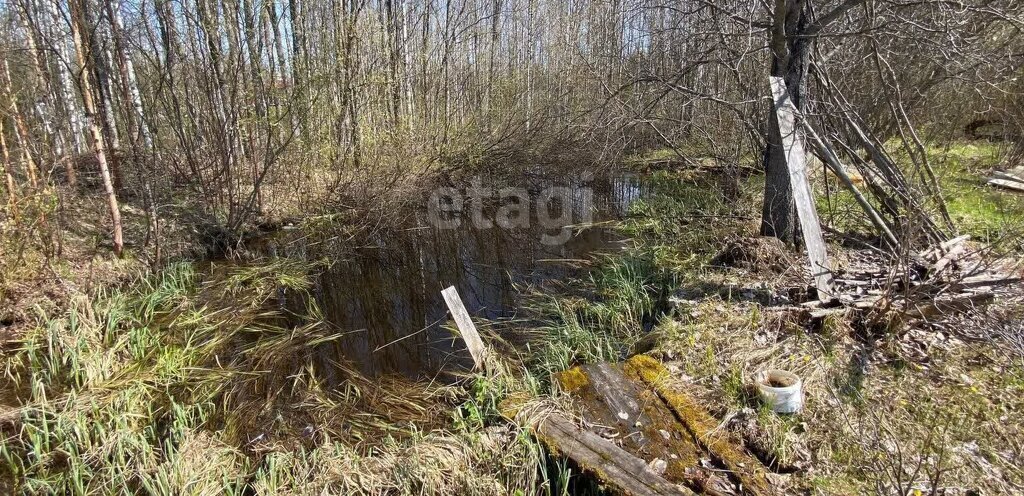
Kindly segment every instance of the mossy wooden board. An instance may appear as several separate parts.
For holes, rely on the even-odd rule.
[[[708,494],[736,493],[760,496],[774,493],[765,476],[765,469],[759,461],[744,450],[739,440],[718,427],[717,423],[691,396],[668,386],[668,371],[658,361],[639,355],[621,364],[604,363],[576,367],[557,374],[555,378],[562,390],[575,398],[580,406],[580,422],[585,428],[567,420],[568,415],[553,414],[538,422],[534,427],[540,439],[553,451],[570,458],[614,492],[625,494],[694,494],[693,490]]]

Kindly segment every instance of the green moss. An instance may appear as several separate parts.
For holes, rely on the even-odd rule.
[[[587,376],[580,367],[574,367],[556,375],[556,379],[560,386],[562,391],[569,393],[575,392],[589,385],[589,380]]]
[[[703,410],[692,397],[666,385],[670,373],[660,362],[648,356],[638,355],[627,360],[624,367],[628,375],[637,378],[654,389],[676,415],[679,420],[689,431],[695,441],[704,448],[723,465],[730,469],[736,478],[757,494],[770,494],[770,486],[759,461],[737,448],[740,444],[728,434],[727,430],[718,429],[718,423]]]

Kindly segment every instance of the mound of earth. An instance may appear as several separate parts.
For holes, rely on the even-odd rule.
[[[729,242],[722,251],[711,260],[711,265],[741,268],[749,270],[783,270],[792,264],[785,244],[776,237],[752,237],[738,238]]]

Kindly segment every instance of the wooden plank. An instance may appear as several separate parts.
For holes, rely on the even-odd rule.
[[[933,276],[940,273],[966,253],[967,249],[965,242],[970,239],[970,235],[963,235],[941,244],[939,252],[940,254],[945,251],[932,266],[928,273]]]
[[[987,181],[987,184],[1004,188],[1016,191],[1024,191],[1024,183],[1013,181],[1006,180],[1002,179],[992,178]]]
[[[703,494],[725,494],[755,496],[768,496],[776,493],[766,474],[767,470],[759,460],[745,450],[739,437],[720,426],[694,399],[666,385],[664,379],[669,372],[656,360],[640,354],[623,363],[602,363],[577,366],[554,375],[555,382],[564,393],[572,395],[579,408],[579,416],[571,421],[561,412],[546,412],[538,418],[522,411],[520,400],[502,402],[502,416],[529,425],[540,441],[552,451],[575,461],[581,469],[592,474],[614,494]]]
[[[806,170],[806,154],[802,140],[797,131],[797,110],[790,98],[783,79],[778,77],[770,77],[772,92],[775,103],[775,113],[782,139],[787,165],[790,175],[790,181],[804,240],[810,261],[812,273],[820,300],[826,301],[835,298],[832,286],[832,274],[819,220]]]
[[[679,421],[689,432],[695,442],[704,449],[720,464],[728,469],[731,477],[735,478],[741,485],[743,493],[753,496],[764,496],[776,494],[760,461],[742,449],[739,441],[726,430],[719,428],[718,422],[705,411],[693,397],[666,384],[669,372],[660,362],[646,355],[636,355],[625,362],[625,371],[628,376],[634,377],[656,391],[665,403],[675,414]]]
[[[638,422],[649,423],[648,419],[644,418],[638,401],[639,391],[636,384],[626,379],[621,372],[608,363],[602,363],[585,367],[584,370],[597,398],[609,408],[618,421],[627,426],[633,426]]]
[[[955,286],[961,288],[971,288],[987,286],[992,286],[992,287],[1019,283],[1024,281],[1021,277],[1010,275],[994,273],[985,273],[966,277],[956,282]]]
[[[691,485],[690,475],[702,474],[708,478],[717,475],[714,471],[700,465],[700,460],[705,454],[656,393],[644,384],[625,375],[621,363],[600,363],[574,367],[555,376],[562,390],[572,395],[580,407],[580,420],[594,432],[606,438],[613,439],[618,446],[648,462],[664,464],[664,477],[671,482]]]
[[[1024,184],[1024,178],[1007,172],[997,171],[993,173],[992,178],[1006,180]]]
[[[965,242],[970,240],[971,235],[965,234],[944,242],[940,244],[940,249],[946,251],[950,250],[960,245]]]
[[[638,496],[664,496],[695,495],[692,491],[682,486],[670,483],[652,470],[643,460],[631,454],[595,433],[580,428],[559,414],[551,414],[538,422],[535,428],[539,438],[552,450],[575,461],[582,469],[597,476],[601,482],[625,495]]]
[[[442,291],[442,295],[448,308],[465,343],[474,361],[475,370],[484,370],[486,365],[487,351],[485,346],[476,328],[455,287],[451,286]]]

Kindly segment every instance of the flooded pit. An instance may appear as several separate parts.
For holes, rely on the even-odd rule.
[[[440,198],[443,212],[439,216],[437,204],[423,206],[406,226],[375,231],[370,237],[358,240],[297,241],[271,240],[264,249],[270,255],[320,260],[326,257],[334,263],[319,274],[311,291],[325,319],[342,337],[323,346],[318,355],[343,358],[370,376],[394,373],[426,379],[442,372],[462,372],[472,363],[463,345],[445,325],[449,317],[440,290],[455,285],[471,315],[492,321],[516,319],[520,288],[578,277],[588,261],[597,253],[619,249],[623,240],[608,227],[609,222],[625,216],[631,203],[645,195],[647,186],[637,175],[612,175],[593,179],[537,179],[517,188],[522,196],[501,198],[496,194],[476,207],[466,194],[470,187],[509,192],[507,185],[474,182],[464,188],[450,188],[442,193],[464,196],[460,210],[450,198]],[[513,207],[525,200],[530,210]],[[507,218],[511,209],[522,215]]]

